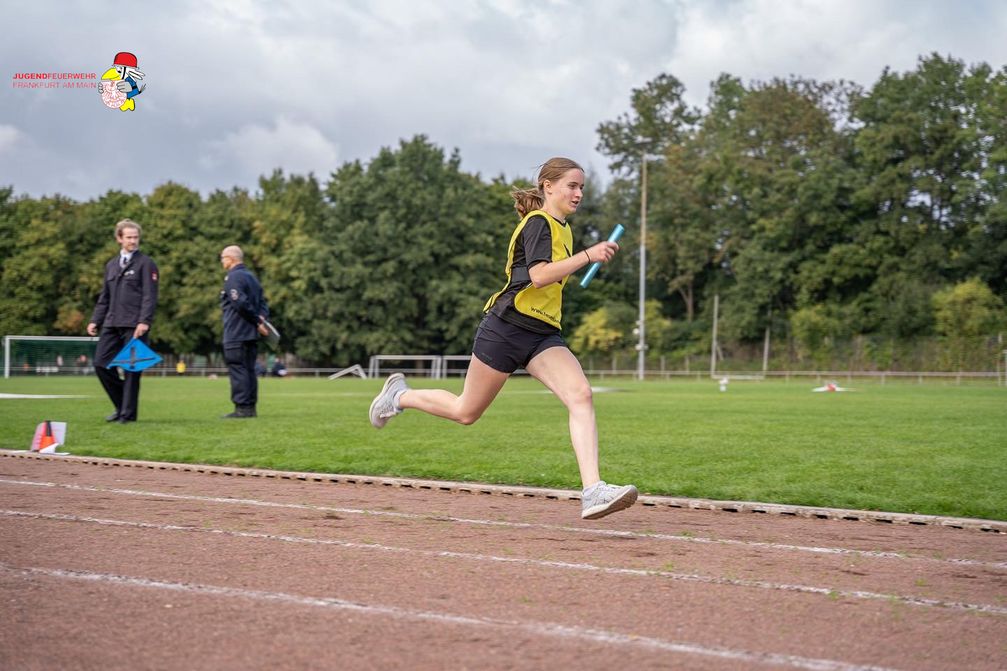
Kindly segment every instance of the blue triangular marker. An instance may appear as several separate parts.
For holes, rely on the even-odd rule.
[[[115,357],[108,367],[120,367],[127,371],[134,372],[141,371],[156,364],[163,359],[152,350],[142,341],[136,338],[132,338],[126,345]]]

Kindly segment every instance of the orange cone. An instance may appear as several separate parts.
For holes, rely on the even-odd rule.
[[[44,451],[47,448],[58,445],[58,442],[53,435],[52,429],[50,420],[43,422],[44,428],[43,434],[40,438],[38,450],[40,452]]]
[[[41,453],[56,453],[56,448],[60,447],[65,439],[66,424],[62,422],[55,422],[47,420],[40,423],[37,427],[31,444],[30,451]]]

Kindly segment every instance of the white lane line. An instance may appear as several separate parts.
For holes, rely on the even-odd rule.
[[[981,560],[954,558],[937,558],[886,551],[874,551],[843,548],[804,546],[756,541],[708,538],[689,535],[676,535],[534,523],[452,517],[448,516],[289,503],[282,503],[252,499],[217,497],[59,483],[17,480],[0,478],[0,484],[61,488],[72,490],[180,500],[186,500],[265,507],[284,508],[416,520],[439,521],[474,525],[522,529],[537,529],[589,535],[707,544],[728,545],[812,553],[927,562],[977,566],[993,569],[1007,569],[1007,562],[990,562]]]
[[[458,615],[442,612],[408,609],[392,606],[354,602],[330,597],[311,597],[287,593],[243,589],[195,583],[184,583],[68,569],[51,569],[36,567],[18,567],[0,563],[0,570],[29,578],[40,575],[55,578],[168,591],[315,607],[409,620],[433,622],[438,624],[483,627],[513,631],[534,636],[576,640],[682,654],[712,657],[750,663],[787,666],[814,671],[894,671],[883,667],[858,665],[840,661],[775,653],[763,653],[625,634],[613,631],[587,628],[548,622],[523,622],[484,617]]]
[[[495,562],[564,570],[589,571],[613,575],[660,577],[679,581],[821,595],[833,598],[845,597],[859,599],[894,601],[910,605],[1007,615],[1007,608],[984,604],[975,604],[856,590],[847,590],[756,580],[744,580],[664,571],[601,566],[593,564],[509,557],[450,551],[436,551],[384,545],[376,543],[362,543],[332,539],[319,539],[277,534],[238,531],[222,529],[86,517],[64,514],[50,514],[0,509],[1,516],[99,524],[108,526],[215,534],[224,536],[308,544],[337,546],[352,549],[372,550],[418,556],[459,559],[480,562]]]

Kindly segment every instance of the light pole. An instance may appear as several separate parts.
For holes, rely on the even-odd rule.
[[[643,155],[641,163],[641,222],[640,239],[639,292],[638,341],[637,348],[638,352],[637,373],[638,380],[643,381],[645,377],[645,365],[646,349],[645,326],[646,276],[646,235],[647,213],[647,156]]]

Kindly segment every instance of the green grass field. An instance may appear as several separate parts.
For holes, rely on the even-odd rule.
[[[1007,390],[1002,387],[854,383],[854,393],[811,393],[811,382],[733,382],[725,394],[711,381],[636,382],[610,379],[598,383],[614,390],[596,394],[603,478],[616,483],[634,482],[644,493],[972,517],[1007,520]],[[144,377],[138,424],[106,424],[102,418],[112,410],[95,377],[0,379],[1,393],[87,395],[81,399],[0,399],[0,448],[26,449],[37,423],[46,419],[69,422],[67,448],[72,454],[308,471],[415,477],[569,488],[579,487],[576,465],[569,443],[565,408],[532,379],[512,379],[481,421],[467,428],[411,411],[396,418],[381,432],[371,428],[366,413],[380,380],[265,379],[260,388],[259,419],[227,422],[219,417],[230,410],[228,379]],[[459,392],[461,380],[449,380],[442,385]],[[432,380],[412,379],[415,386],[431,386]]]

